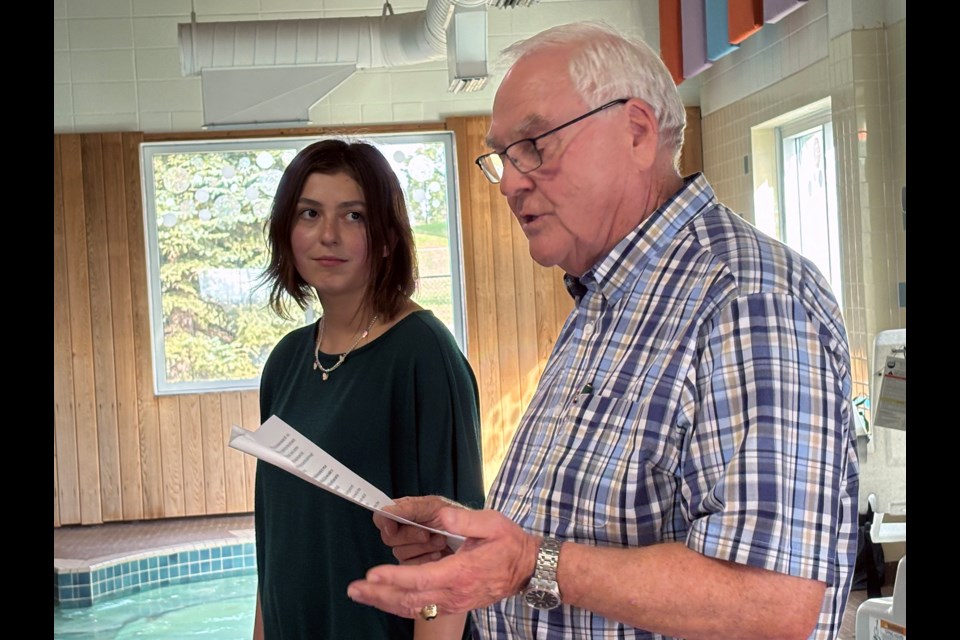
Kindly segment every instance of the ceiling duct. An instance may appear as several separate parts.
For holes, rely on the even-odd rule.
[[[539,3],[539,0],[487,0],[487,4],[499,8],[512,8],[518,6],[522,6],[527,7]]]
[[[476,91],[484,86],[486,79],[487,28],[484,0],[429,0],[424,11],[370,17],[218,22],[190,22],[177,25],[182,75],[201,75],[205,126],[259,126],[309,122],[309,109],[358,69],[396,67],[447,58],[450,76],[449,91]]]
[[[484,87],[488,78],[487,67],[487,10],[482,4],[474,7],[457,7],[448,24],[446,34],[446,49],[449,80],[448,91],[456,93],[477,91]]]

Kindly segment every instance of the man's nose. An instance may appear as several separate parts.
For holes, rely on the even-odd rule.
[[[499,189],[502,195],[509,198],[515,196],[524,191],[532,190],[533,186],[533,181],[529,174],[520,172],[509,160],[504,163],[502,175],[499,184]]]

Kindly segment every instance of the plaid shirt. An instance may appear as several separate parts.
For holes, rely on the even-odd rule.
[[[825,279],[807,259],[763,234],[719,203],[705,178],[698,174],[579,280],[567,277],[576,301],[486,502],[531,533],[594,546],[635,547],[677,540],[706,556],[825,582],[828,586],[814,638],[835,638],[839,628],[855,561],[859,466],[851,420],[851,385],[848,347],[840,311]],[[482,638],[662,638],[569,605],[540,614],[513,596],[473,614]]]

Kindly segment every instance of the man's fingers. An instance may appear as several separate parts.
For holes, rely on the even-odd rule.
[[[397,530],[399,527],[399,523],[376,512],[373,516],[375,526],[380,530],[382,538],[386,541],[386,539],[396,534]]]
[[[356,581],[348,585],[347,595],[356,602],[377,608],[383,611],[407,618],[414,618],[418,616],[420,610],[407,606],[403,606],[401,602],[405,593],[387,585],[371,585],[365,581]],[[424,602],[421,606],[431,603]]]
[[[420,563],[440,558],[444,549],[446,549],[446,540],[443,536],[437,535],[431,535],[427,543],[394,546],[393,551],[394,556],[400,561],[406,563]],[[413,562],[414,558],[422,557],[419,562]]]
[[[398,525],[393,533],[389,534],[383,529],[381,529],[381,539],[387,546],[396,547],[410,545],[420,545],[427,544],[431,541],[431,536],[430,532],[418,527],[407,525]]]
[[[469,538],[486,539],[498,537],[504,534],[507,530],[516,527],[508,519],[498,512],[490,510],[473,510],[448,508],[439,511],[437,515],[437,528]]]
[[[423,496],[421,497],[406,497],[397,499],[394,505],[386,506],[384,510],[414,522],[429,525],[436,522],[436,515],[438,511],[446,507],[460,507],[458,504],[440,496]]]
[[[450,556],[435,562],[424,563],[414,566],[410,564],[398,565],[381,565],[370,569],[367,573],[367,582],[377,586],[388,586],[403,592],[418,592],[443,589],[457,582],[456,570],[453,565],[449,564],[455,556]]]

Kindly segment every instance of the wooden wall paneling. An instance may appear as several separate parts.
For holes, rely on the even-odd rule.
[[[142,518],[150,519],[163,517],[163,498],[161,449],[159,428],[158,405],[153,386],[152,343],[150,327],[146,256],[140,175],[140,143],[144,136],[139,133],[123,133],[122,137],[125,169],[125,189],[128,237],[128,251],[132,299],[135,366],[137,384],[139,439],[140,487],[142,499]]]
[[[83,183],[86,218],[88,274],[91,310],[91,327],[93,346],[94,380],[96,415],[96,433],[100,481],[101,507],[101,521],[117,521],[123,518],[121,492],[120,465],[116,402],[116,381],[111,300],[110,274],[101,136],[97,134],[86,134],[81,137],[83,161]]]
[[[136,369],[129,253],[128,248],[126,184],[128,180],[125,162],[123,141],[120,133],[101,134],[103,162],[104,190],[109,258],[110,297],[112,316],[117,418],[122,510],[124,520],[138,519],[142,511],[137,404]]]
[[[475,324],[477,332],[476,359],[471,361],[480,389],[484,481],[489,486],[498,468],[503,449],[501,395],[496,302],[491,203],[496,187],[471,171],[474,158],[485,150],[484,142],[489,121],[487,117],[460,117],[448,119],[448,128],[454,131],[458,141],[458,174],[462,200],[470,202],[462,209],[465,237],[471,238],[471,245],[464,245],[464,251],[472,254],[472,271],[465,271],[465,282],[468,289],[474,289],[474,307],[468,310],[468,322]]]
[[[536,301],[537,345],[538,362],[537,381],[542,374],[547,360],[557,337],[557,328],[563,321],[557,318],[555,279],[560,276],[558,268],[546,268],[535,264],[533,272]]]
[[[471,222],[476,214],[473,210],[472,185],[474,179],[471,175],[470,167],[475,166],[469,155],[474,149],[468,144],[466,118],[452,118],[447,121],[447,129],[454,133],[454,144],[458,174],[461,244],[461,252],[463,268],[464,291],[468,355],[469,362],[476,364],[479,360],[479,333],[476,318],[477,306],[476,289],[472,284],[472,279],[476,269],[473,250],[474,240],[474,231]]]
[[[566,319],[574,307],[574,301],[565,287],[563,280],[563,271],[558,268],[549,268],[550,277],[554,290],[554,295],[556,326],[553,341],[555,342]],[[551,351],[553,345],[551,342]]]
[[[206,513],[211,514],[220,514],[226,512],[226,502],[224,472],[223,438],[221,432],[222,419],[220,395],[215,393],[205,393],[200,396],[201,423],[203,462],[203,473],[205,493]]]
[[[517,415],[512,424],[504,423],[505,431],[511,437],[520,415],[532,396],[539,374],[537,303],[534,272],[535,264],[529,256],[528,242],[505,200],[502,196],[499,206],[494,206],[493,215],[498,215],[508,220],[516,285],[517,345],[519,385],[516,389],[519,399]]]
[[[53,445],[54,449],[53,462],[54,467],[53,472],[54,492],[53,490],[54,520],[54,528],[61,526],[59,511],[59,499],[58,501],[59,483],[57,477],[57,458],[56,435],[54,432],[54,441]]]
[[[686,124],[684,132],[684,142],[681,149],[680,172],[682,176],[686,176],[703,171],[702,135],[701,128],[701,111],[699,107],[686,107]]]
[[[229,447],[229,438],[232,425],[242,426],[243,420],[240,394],[236,392],[220,394],[221,402],[221,432],[224,463],[226,506],[227,512],[236,513],[245,511],[247,507],[246,488],[246,474],[244,458],[249,456]]]
[[[256,460],[227,448],[228,427],[235,422],[254,430],[260,421],[257,392],[156,397],[154,387],[139,149],[143,133],[55,135],[55,322],[61,329],[55,331],[55,525],[86,523],[119,518],[133,520],[253,510]],[[486,484],[491,483],[563,321],[572,304],[562,286],[559,270],[542,268],[529,258],[527,243],[498,190],[484,179],[472,162],[484,149],[488,117],[463,117],[448,120],[447,128],[456,132],[469,358],[479,382]],[[101,475],[100,452],[113,470]],[[113,423],[114,431],[96,432],[100,423]],[[100,509],[108,496],[114,504]]]
[[[200,396],[195,394],[179,396],[179,402],[182,456],[184,511],[186,515],[201,515],[206,513],[206,505],[203,460],[203,445],[200,402]]]
[[[182,456],[182,445],[179,400],[178,395],[158,396],[158,412],[163,499],[164,517],[175,517],[185,515],[185,503],[183,481]]]
[[[240,394],[242,418],[241,427],[251,431],[259,428],[261,421],[258,391],[245,391]],[[246,511],[254,511],[255,483],[257,460],[254,456],[244,455],[246,490]]]
[[[65,241],[68,289],[69,321],[72,348],[73,392],[74,411],[76,423],[76,442],[81,524],[102,523],[95,400],[96,395],[91,322],[90,289],[87,250],[86,216],[84,194],[82,139],[81,135],[68,135],[61,139],[62,178],[64,202]]]
[[[520,273],[515,270],[512,232],[513,216],[505,213],[498,205],[504,202],[498,188],[495,195],[491,194],[490,218],[492,224],[493,238],[494,279],[487,284],[493,286],[496,299],[497,341],[501,396],[501,450],[510,441],[509,435],[519,420],[520,414],[521,390],[519,357],[518,313],[520,288],[518,284]],[[493,198],[500,198],[499,203]]]
[[[63,163],[61,159],[61,137],[54,136],[54,373],[54,434],[56,485],[55,506],[55,526],[62,524],[77,524],[81,522],[75,415],[69,289],[68,283],[69,271],[67,259],[63,183]]]

